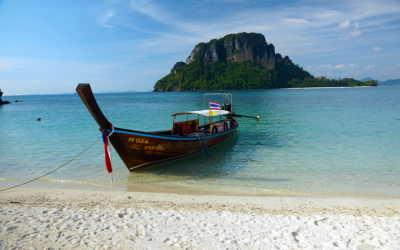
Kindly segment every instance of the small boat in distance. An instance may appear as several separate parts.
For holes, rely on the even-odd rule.
[[[146,167],[198,153],[203,153],[204,157],[209,157],[209,153],[208,149],[222,142],[238,132],[239,123],[236,121],[232,106],[232,95],[227,93],[213,93],[204,95],[204,110],[196,111],[189,111],[172,114],[173,118],[171,129],[162,131],[146,132],[115,127],[109,122],[100,109],[95,99],[89,84],[82,83],[77,86],[76,91],[95,120],[100,127],[99,130],[104,134],[108,134],[108,139],[130,172],[132,172]],[[220,110],[206,109],[206,95],[222,95],[224,101],[220,106]],[[238,115],[238,117],[247,117]],[[187,118],[182,120],[182,117]]]

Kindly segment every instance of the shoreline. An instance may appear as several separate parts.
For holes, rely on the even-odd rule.
[[[261,211],[273,214],[294,215],[309,215],[317,213],[324,214],[353,214],[373,216],[400,216],[400,199],[392,198],[371,198],[349,197],[311,196],[293,195],[247,196],[198,194],[199,195],[187,194],[142,192],[93,190],[89,190],[58,188],[17,188],[3,191],[0,196],[0,206],[6,206],[11,205],[32,207],[45,205],[49,207],[57,207],[62,206],[94,208],[110,208],[118,206],[131,206],[144,207],[150,205],[163,209],[169,209],[178,205],[182,208],[189,209],[208,209],[212,210],[224,208],[223,210],[234,212],[255,212],[251,211],[257,208]],[[98,203],[98,197],[107,202]],[[140,201],[140,206],[133,201]],[[170,206],[171,200],[174,205]],[[39,201],[47,201],[44,203]]]
[[[17,188],[26,189],[62,189],[82,191],[103,192],[116,191],[114,192],[143,193],[156,193],[161,195],[165,194],[178,195],[211,196],[242,197],[274,197],[278,196],[287,197],[319,197],[332,198],[377,199],[399,199],[400,196],[387,195],[381,194],[355,193],[314,192],[282,190],[260,189],[248,188],[250,189],[227,189],[203,186],[173,185],[162,183],[141,184],[141,183],[129,185],[125,184],[109,183],[108,180],[102,183],[94,184],[90,184],[83,182],[63,182],[38,180],[35,182],[27,184]],[[0,194],[1,190],[21,184],[19,181],[0,181]]]
[[[0,248],[33,248],[48,249],[52,248],[73,249],[242,249],[286,249],[309,248],[371,249],[378,248],[392,249],[400,246],[400,199],[377,199],[293,196],[230,196],[174,194],[139,192],[82,190],[51,188],[17,188],[0,193]]]
[[[369,87],[379,87],[377,86],[344,86],[342,87],[304,87],[288,88],[283,88],[286,89],[328,89],[345,88],[352,88]]]

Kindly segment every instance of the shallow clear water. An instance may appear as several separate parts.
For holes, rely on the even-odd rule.
[[[258,123],[253,119],[238,118],[241,132],[211,150],[211,160],[205,160],[200,154],[155,166],[136,173],[130,173],[116,154],[113,154],[114,186],[120,189],[204,193],[208,192],[241,193],[253,195],[274,194],[295,194],[388,197],[400,197],[400,87],[380,87],[376,88],[297,89],[232,91],[235,109],[238,114],[259,115],[261,119]],[[21,102],[0,106],[0,185],[5,186],[20,183],[45,173],[63,164],[81,152],[100,136],[97,125],[77,95],[16,96],[5,96],[3,100],[23,100]],[[171,113],[203,109],[203,92],[188,92],[184,93],[140,93],[96,94],[96,99],[108,119],[117,127],[147,131],[169,129],[172,123]],[[109,177],[105,169],[103,146],[101,141],[71,163],[32,185],[83,184],[95,188],[110,188]],[[39,122],[35,120],[39,117],[43,119]]]

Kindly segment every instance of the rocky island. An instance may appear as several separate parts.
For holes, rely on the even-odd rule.
[[[254,33],[239,33],[237,34],[231,34],[219,39],[214,39],[206,43],[201,43],[197,44],[185,62],[177,62],[171,70],[169,74],[158,81],[154,86],[153,92],[181,91],[222,90],[247,89],[290,88],[295,87],[317,87],[356,86],[376,86],[377,83],[373,81],[367,82],[358,81],[351,78],[347,78],[339,80],[331,79],[327,79],[324,77],[314,78],[311,74],[292,62],[288,56],[282,57],[280,53],[275,53],[275,48],[273,44],[268,44],[265,38],[262,34]]]
[[[6,104],[10,104],[10,102],[8,101],[3,101],[1,98],[3,94],[3,93],[0,88],[0,105]]]

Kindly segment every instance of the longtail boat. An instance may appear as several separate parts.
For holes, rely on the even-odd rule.
[[[164,162],[180,158],[198,153],[202,153],[206,158],[210,156],[208,149],[218,144],[232,136],[238,132],[239,123],[236,121],[233,109],[232,95],[228,93],[213,93],[204,95],[204,110],[183,112],[172,114],[173,118],[171,129],[161,131],[147,132],[125,129],[113,126],[104,115],[98,105],[89,84],[82,83],[77,86],[76,91],[91,114],[99,126],[99,130],[104,134],[108,134],[107,138],[125,164],[129,171],[133,172],[140,169]],[[222,95],[223,101],[219,110],[215,109],[206,109],[206,95]],[[183,116],[187,116],[184,121],[177,121]]]

